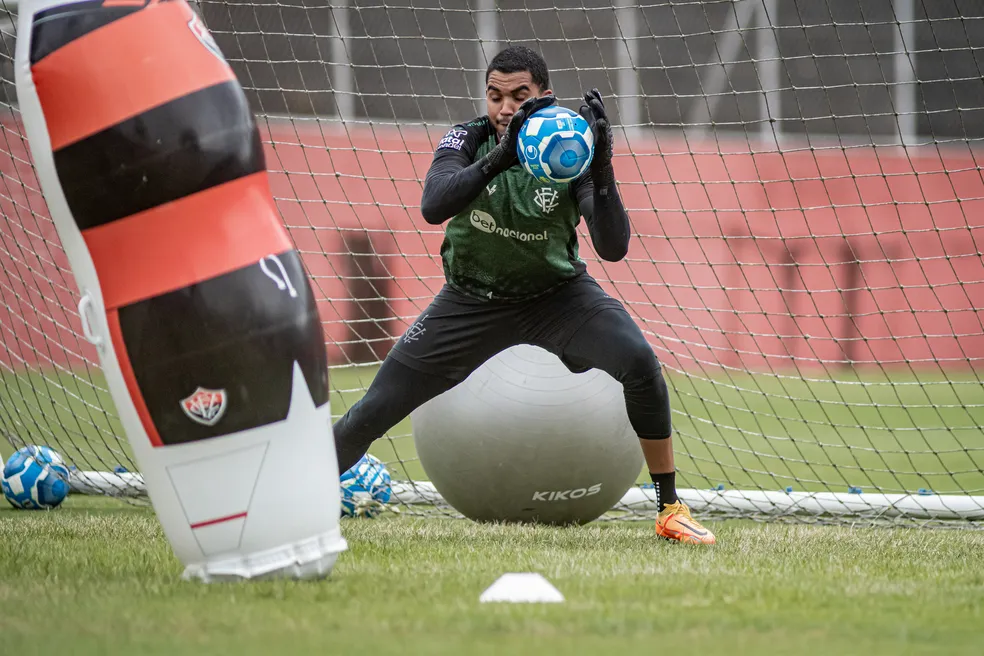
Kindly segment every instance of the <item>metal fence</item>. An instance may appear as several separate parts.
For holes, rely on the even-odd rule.
[[[658,129],[738,130],[766,135],[849,135],[854,139],[882,142],[980,139],[984,134],[984,4],[976,0],[722,0],[629,3],[625,0],[338,0],[326,7],[323,0],[251,0],[247,2],[204,0],[200,5],[203,17],[248,90],[259,113],[335,115],[345,119],[447,123],[478,113],[487,62],[505,44],[525,44],[542,51],[552,71],[552,86],[562,99],[577,99],[584,88],[597,87],[607,96],[616,96],[615,115],[620,124]]]
[[[246,88],[255,111],[261,114],[320,115],[345,119],[446,124],[479,113],[487,62],[505,44],[525,44],[542,51],[552,71],[552,85],[560,97],[573,102],[585,88],[598,87],[612,102],[617,123],[654,130],[737,131],[768,137],[795,135],[880,143],[917,143],[984,138],[984,4],[978,0],[669,0],[645,2],[622,0],[331,0],[202,0],[195,4]],[[13,72],[17,2],[0,2],[0,102],[14,106]]]

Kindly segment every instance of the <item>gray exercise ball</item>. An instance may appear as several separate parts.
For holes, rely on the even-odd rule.
[[[635,482],[642,468],[642,450],[627,417],[621,385],[606,373],[596,370],[573,375],[556,356],[536,346],[518,345],[498,354],[470,375],[465,381],[415,410],[411,416],[415,445],[423,468],[437,490],[450,505],[465,516],[476,521],[531,522],[558,525],[588,523],[612,508]]]

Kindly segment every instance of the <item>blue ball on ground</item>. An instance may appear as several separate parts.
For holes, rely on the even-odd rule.
[[[392,497],[391,475],[383,462],[374,456],[367,454],[340,477],[340,489],[342,516],[372,518],[378,516],[386,507]]]
[[[5,463],[0,481],[3,494],[10,504],[19,509],[37,510],[54,508],[60,505],[69,494],[69,471],[62,458],[57,452],[47,446],[29,445],[17,450]]]

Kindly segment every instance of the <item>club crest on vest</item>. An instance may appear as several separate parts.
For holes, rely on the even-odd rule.
[[[534,201],[544,214],[550,214],[558,205],[558,193],[555,189],[548,187],[542,187],[535,192]]]

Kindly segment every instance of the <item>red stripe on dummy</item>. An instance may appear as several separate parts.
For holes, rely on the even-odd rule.
[[[201,42],[188,23],[197,17],[186,3],[156,4],[106,25],[70,42],[37,62],[31,70],[48,129],[52,150],[57,150],[157,106],[210,86],[235,79],[232,69]],[[139,58],[119,57],[120,52],[144,53]]]
[[[190,529],[197,529],[242,518],[246,517],[248,513],[245,512],[235,514],[195,523],[190,525]]]
[[[180,289],[259,262],[263,257],[293,249],[292,244],[273,201],[266,172],[259,172],[206,190],[82,232],[100,280],[104,303],[108,311]]]
[[[123,337],[117,310],[107,310],[107,321],[111,340],[127,389],[136,409],[137,413],[152,446],[157,447],[164,445],[152,419],[136,378],[134,372]]]

